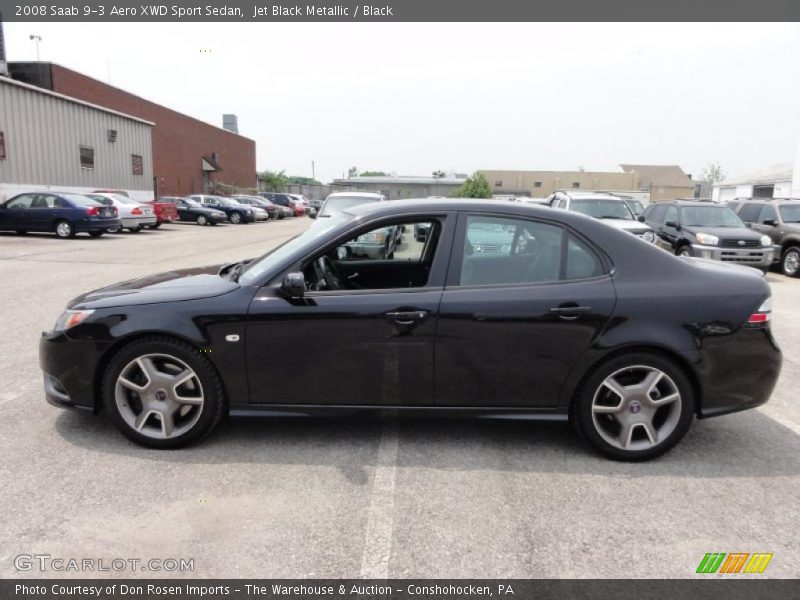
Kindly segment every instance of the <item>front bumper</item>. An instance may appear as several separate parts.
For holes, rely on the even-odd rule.
[[[740,249],[738,248],[726,248],[714,246],[705,246],[694,243],[691,247],[693,256],[708,259],[762,268],[768,267],[772,264],[774,251],[772,246],[768,247]]]
[[[107,344],[87,341],[78,341],[70,339],[62,332],[43,332],[39,344],[39,362],[44,375],[44,386],[45,398],[50,404],[63,408],[76,408],[90,410],[96,410],[93,375],[96,371],[98,358]]]

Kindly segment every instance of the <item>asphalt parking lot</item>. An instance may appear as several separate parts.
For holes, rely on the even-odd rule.
[[[50,328],[67,301],[83,291],[152,272],[253,257],[310,225],[306,218],[239,226],[174,225],[137,234],[59,240],[52,236],[0,234],[0,298],[3,307],[0,359],[0,576],[81,576],[85,573],[16,571],[13,557],[26,553],[68,558],[191,558],[196,577],[691,577],[706,552],[774,552],[765,577],[800,577],[800,411],[797,400],[800,360],[800,281],[769,273],[775,301],[774,330],[784,353],[783,373],[771,402],[756,410],[696,423],[681,445],[659,460],[642,464],[615,463],[596,456],[563,424],[444,420],[229,420],[201,445],[181,451],[151,451],[129,443],[105,418],[59,410],[44,402],[37,353],[39,331]],[[286,377],[314,377],[307,365]],[[93,575],[128,576],[141,574],[121,571]]]

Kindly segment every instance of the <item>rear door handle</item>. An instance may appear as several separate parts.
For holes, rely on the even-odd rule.
[[[560,318],[566,320],[575,320],[581,315],[591,312],[591,307],[587,306],[581,306],[577,305],[567,306],[563,306],[553,307],[549,309],[551,313],[556,315]]]
[[[416,310],[414,311],[403,311],[387,312],[386,317],[399,325],[403,325],[407,326],[424,321],[429,315],[428,311],[422,310]]]

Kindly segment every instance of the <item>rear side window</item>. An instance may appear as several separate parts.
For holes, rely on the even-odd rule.
[[[535,221],[484,216],[470,216],[467,221],[459,282],[460,286],[507,285],[544,283],[597,276],[603,274],[603,267],[593,250],[558,226]]]

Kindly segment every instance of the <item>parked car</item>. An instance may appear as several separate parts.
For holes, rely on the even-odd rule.
[[[627,196],[619,196],[623,200],[634,216],[637,218],[642,215],[646,207],[639,199],[634,198]]]
[[[656,236],[652,228],[635,218],[627,203],[623,199],[607,193],[575,192],[557,192],[549,197],[550,207],[579,212],[601,220],[607,224],[630,233],[650,243],[655,243]]]
[[[227,221],[228,217],[224,211],[204,206],[198,202],[190,198],[169,197],[176,205],[179,220],[194,222],[200,225],[217,225],[218,223]]]
[[[779,262],[782,272],[788,276],[795,277],[800,276],[800,201],[794,200],[754,200],[741,201],[737,214],[747,226],[757,233],[768,236],[771,240],[773,245],[773,262]]]
[[[212,208],[225,212],[230,222],[236,224],[246,224],[255,221],[255,212],[251,207],[241,204],[230,198],[203,194],[193,194],[188,197],[198,202],[205,207]]]
[[[165,223],[170,223],[178,220],[178,216],[176,206],[174,202],[164,198],[160,198],[156,200],[145,203],[151,206],[156,217],[156,224],[146,226],[151,229],[156,229]]]
[[[263,256],[219,267],[174,270],[113,285],[75,298],[39,343],[46,399],[57,406],[104,411],[126,436],[145,447],[174,448],[195,442],[215,428],[224,415],[341,415],[386,410],[433,415],[570,420],[583,438],[607,457],[639,461],[660,455],[680,441],[695,420],[757,407],[768,400],[780,373],[781,353],[771,333],[771,289],[760,273],[735,265],[675,257],[580,213],[491,201],[449,199],[437,201],[370,202],[332,216]],[[393,260],[345,260],[340,248],[350,240],[389,225],[399,227],[430,221],[434,233],[416,256]],[[487,254],[471,252],[472,233],[489,225],[501,225],[514,241],[509,253]],[[285,377],[299,364],[315,364],[315,377]]]
[[[735,213],[725,205],[713,203],[681,201],[653,203],[647,208],[643,216],[645,220],[656,232],[658,246],[677,255],[698,257],[741,264],[765,270],[771,265],[773,253],[772,241],[769,237],[747,228]]]
[[[118,213],[120,221],[119,226],[113,227],[106,230],[110,233],[118,233],[123,229],[127,229],[131,232],[136,233],[140,232],[145,226],[154,225],[157,223],[157,219],[153,211],[152,207],[138,202],[126,196],[110,193],[91,193],[86,196],[106,206],[111,206],[115,207]]]
[[[120,227],[120,222],[116,208],[105,206],[83,195],[61,192],[48,192],[23,193],[15,196],[0,205],[0,231],[15,231],[21,235],[31,232],[52,232],[61,238],[72,238],[78,233],[86,232],[93,237],[100,237],[110,228]]]
[[[431,224],[429,223],[414,223],[414,237],[416,241],[421,242],[425,242],[427,239],[430,232]]]
[[[293,216],[301,216],[305,214],[305,208],[299,205],[295,199],[290,194],[274,192],[260,192],[258,195],[269,200],[274,204],[286,207],[290,210]]]
[[[375,202],[383,202],[388,200],[385,195],[377,193],[365,192],[337,192],[327,196],[318,213],[311,215],[314,218],[327,218],[341,213],[355,206]]]
[[[267,214],[267,218],[274,219],[278,219],[278,210],[276,206],[267,200],[259,196],[239,195],[235,195],[231,197],[241,204],[247,205],[252,207],[261,209]]]

